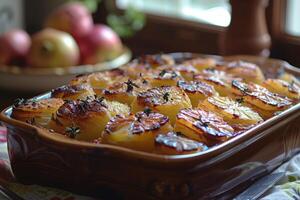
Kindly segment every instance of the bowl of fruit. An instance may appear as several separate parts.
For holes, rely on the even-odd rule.
[[[0,89],[28,92],[41,92],[64,84],[70,80],[76,75],[112,69],[116,68],[128,62],[131,58],[131,53],[129,49],[123,45],[118,35],[109,27],[103,24],[94,24],[90,12],[81,3],[68,3],[59,7],[50,14],[45,21],[44,28],[31,36],[23,30],[16,29],[3,33],[0,37]]]

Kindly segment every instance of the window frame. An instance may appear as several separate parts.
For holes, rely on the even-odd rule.
[[[297,52],[300,52],[300,36],[294,36],[287,33],[285,29],[286,20],[287,4],[287,0],[277,0],[275,1],[271,1],[269,6],[270,6],[271,13],[269,17],[271,21],[269,22],[271,25],[269,28],[269,30],[272,40],[271,56],[274,57],[289,61],[292,64],[300,66],[300,59],[298,55],[297,56]]]

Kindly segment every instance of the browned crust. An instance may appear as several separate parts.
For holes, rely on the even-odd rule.
[[[125,82],[117,82],[115,83],[103,90],[103,94],[106,95],[124,94],[128,94],[137,95],[137,94],[139,91],[149,87],[149,86],[147,81],[137,81],[129,79]]]
[[[153,76],[154,79],[159,80],[175,80],[182,79],[182,78],[179,72],[172,70],[164,69],[162,70],[156,71],[156,72]]]
[[[166,70],[174,70],[179,72],[188,73],[195,73],[199,71],[193,66],[189,64],[176,64],[174,65],[164,65],[157,68],[157,69],[161,70],[165,69]]]
[[[243,93],[245,95],[247,95],[251,97],[252,98],[258,99],[264,103],[271,106],[275,106],[279,108],[283,108],[283,107],[291,105],[293,103],[286,97],[282,97],[279,95],[271,92],[265,88],[256,84],[250,83],[249,84],[238,81],[234,80],[236,81],[232,81],[232,87],[237,89]]]
[[[139,112],[134,115],[132,114],[126,117],[122,115],[118,115],[110,120],[106,126],[104,132],[108,134],[112,133],[126,125],[130,125],[129,133],[136,134],[141,134],[145,132],[150,131],[156,130],[160,128],[164,125],[169,122],[169,118],[159,113],[151,112],[152,113]]]
[[[214,139],[220,137],[232,137],[234,131],[232,127],[225,122],[222,118],[211,112],[200,109],[193,109],[187,108],[189,109],[184,109],[180,111],[177,115],[177,119],[181,119],[190,123],[196,128],[200,130],[209,138]]]
[[[14,112],[18,111],[31,112],[31,111],[38,112],[44,110],[51,110],[59,108],[65,102],[61,99],[55,98],[48,98],[50,99],[32,100],[25,100],[22,102],[16,103],[13,107],[13,113],[12,113],[14,116]]]
[[[193,81],[189,82],[183,81],[178,81],[177,84],[178,88],[179,87],[186,92],[191,93],[199,93],[203,94],[207,96],[210,96],[214,94],[214,90],[213,86],[212,86],[200,81]]]
[[[216,64],[216,60],[212,58],[195,58],[188,60],[184,61],[184,64],[199,65],[205,65],[214,66]]]
[[[170,96],[167,94],[172,94],[170,93],[175,92],[171,90],[182,90],[178,87],[172,86],[161,86],[163,87],[152,88],[147,90],[147,91],[139,93],[137,100],[140,105],[144,105],[145,107],[150,106],[156,106],[165,104],[173,100],[171,99],[163,98],[166,96]],[[184,92],[183,94],[185,94]]]
[[[174,64],[174,61],[172,57],[168,55],[160,54],[156,54],[158,55],[144,55],[139,58],[137,62],[143,64],[155,66],[163,65]]]
[[[282,86],[288,89],[288,91],[294,94],[299,94],[300,90],[300,88],[294,81],[290,83],[287,82],[283,80],[277,79],[268,79],[263,83],[267,83],[267,85],[269,81],[279,81]]]
[[[63,98],[68,97],[73,95],[82,93],[86,91],[92,91],[92,89],[89,85],[85,84],[79,84],[77,85],[68,85],[62,86],[52,90],[51,92],[51,96],[54,97],[59,98]]]
[[[96,99],[94,100],[83,100],[71,101],[67,101],[59,108],[57,112],[57,116],[62,118],[77,119],[75,118],[81,119],[89,117],[91,113],[102,113],[107,111],[107,106],[102,100]]]

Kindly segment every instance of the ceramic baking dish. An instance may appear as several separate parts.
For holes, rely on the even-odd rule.
[[[91,194],[95,196],[100,196],[105,199],[221,199],[230,199],[258,178],[268,173],[290,158],[300,150],[300,103],[271,118],[242,134],[217,146],[211,148],[207,151],[184,155],[160,155],[136,151],[117,146],[98,144],[76,141],[14,119],[10,118],[12,107],[5,109],[1,114],[0,118],[8,128],[8,148],[11,164],[14,174],[19,181],[30,184],[38,184],[52,186],[69,190],[83,194]],[[253,62],[259,65],[268,77],[273,77],[284,70],[300,77],[300,70],[280,60],[249,56],[214,57],[218,59],[233,60],[243,60]],[[178,60],[190,58],[200,55],[188,53],[172,53],[173,57]],[[48,93],[34,98],[45,98],[49,96]]]

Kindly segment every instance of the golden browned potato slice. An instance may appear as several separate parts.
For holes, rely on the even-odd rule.
[[[178,71],[170,70],[162,69],[164,70],[156,70],[151,72],[153,73],[145,74],[143,77],[145,80],[149,82],[149,83],[152,87],[169,86],[175,86],[177,85],[177,81],[182,80],[183,80],[183,78]]]
[[[163,71],[161,70],[166,70],[170,71],[171,70],[179,72],[184,79],[189,81],[193,80],[194,75],[198,72],[199,72],[194,66],[186,64],[187,65],[181,64],[177,64],[173,65],[166,65],[158,67],[157,70]]]
[[[125,75],[129,78],[134,80],[137,79],[141,78],[146,74],[150,74],[154,70],[150,65],[138,63],[136,62],[132,62],[120,67],[125,70]]]
[[[184,81],[178,81],[177,85],[188,95],[191,101],[193,107],[197,107],[200,101],[202,101],[208,97],[210,96],[217,95],[219,94],[217,93],[212,85],[208,85],[207,83],[199,81],[192,81],[188,82]]]
[[[58,110],[60,106],[64,104],[64,102],[62,99],[52,98],[48,98],[50,99],[32,100],[26,100],[20,99],[18,102],[14,104],[12,112],[12,117],[19,120],[35,125],[36,125],[48,128],[48,124],[51,119],[53,114]]]
[[[281,74],[278,78],[285,81],[289,83],[293,83],[297,85],[299,88],[300,86],[300,81],[293,75],[289,73],[284,72],[286,73]]]
[[[200,151],[204,151],[208,149],[208,147],[204,144],[187,138],[182,136],[180,136],[174,132],[170,132],[166,134],[160,134],[156,136],[155,140],[156,148],[156,152],[162,154],[172,155],[181,154],[192,153]]]
[[[228,124],[219,116],[210,111],[206,111],[202,109],[182,109],[177,115],[177,119],[175,124],[174,131],[180,132],[187,137],[204,143],[209,146],[221,142],[225,141],[234,136],[234,129]]]
[[[93,90],[90,85],[86,84],[82,84],[78,85],[70,85],[62,86],[53,90],[52,89],[51,95],[52,97],[57,98],[61,98],[64,100],[75,100],[79,99],[83,100],[87,98],[88,97],[94,97],[95,94]]]
[[[154,142],[156,135],[160,133],[163,134],[173,130],[171,125],[170,125],[168,117],[161,114],[147,111],[143,112],[139,112],[134,115],[133,114],[128,116],[118,115],[110,120],[102,134],[102,142],[126,147],[133,149],[145,151],[153,151],[155,146]]]
[[[220,64],[216,66],[217,69],[226,71],[227,73],[237,77],[241,78],[246,82],[262,83],[265,79],[263,74],[260,68],[256,64],[243,61],[232,61],[232,62]]]
[[[130,80],[130,79],[125,82],[117,82],[103,90],[102,95],[100,95],[111,101],[116,101],[127,104],[127,105],[131,105],[131,104],[138,94],[140,92],[146,91],[146,90],[150,88],[147,80],[142,79],[136,80]]]
[[[270,91],[287,97],[292,99],[296,99],[296,100],[300,98],[300,87],[294,82],[292,82],[290,83],[283,80],[277,79],[267,79],[267,80],[263,82],[262,86],[266,88]]]
[[[232,84],[232,92],[239,96],[242,96],[244,100],[247,104],[252,105],[251,107],[263,117],[266,118],[270,117],[270,114],[272,114],[276,112],[281,111],[287,108],[292,105],[292,101],[288,98],[287,97],[283,97],[277,94],[271,92],[265,88],[259,85],[253,83],[249,83],[249,84],[238,81],[233,81]]]
[[[168,116],[172,124],[174,124],[175,123],[176,115],[179,111],[180,110],[184,108],[188,108],[192,107],[191,103],[189,98],[185,92],[179,88],[175,86],[162,86],[164,87],[153,88],[139,94],[132,104],[132,111],[135,113],[139,111],[142,111],[147,107],[156,112],[158,112]]]
[[[250,108],[242,105],[239,101],[235,101],[227,97],[223,97],[213,96],[215,97],[210,97],[205,100],[204,102],[199,104],[199,108],[200,108],[211,111],[219,115],[227,122],[231,125],[236,125],[238,124],[243,126],[247,126],[256,124],[262,121],[264,121],[263,120],[258,113],[254,111]]]
[[[222,96],[228,96],[230,93],[231,95],[231,86],[230,86],[232,81],[238,79],[236,80],[241,80],[230,75],[228,74],[223,71],[212,69],[207,69],[205,70],[204,70],[200,73],[195,75],[194,78],[194,80],[199,81],[201,81],[213,86],[218,93]]]
[[[108,110],[111,109],[115,109],[113,105],[109,105],[105,100],[101,99],[97,99],[93,100],[88,100],[68,101],[62,106],[58,110],[52,120],[50,125],[52,129],[56,131],[67,135],[72,138],[80,140],[89,141],[99,138],[107,123],[116,111],[117,110]],[[119,103],[118,107],[122,106],[126,108],[119,110],[122,111],[129,111],[128,106]]]
[[[145,55],[140,57],[137,61],[140,64],[148,65],[153,68],[155,68],[162,65],[171,65],[175,64],[175,62],[173,58],[169,55],[165,54],[161,54],[159,55]]]
[[[204,69],[211,68],[215,66],[216,64],[216,60],[212,58],[193,58],[195,59],[188,60],[182,63],[185,64],[191,65],[193,66],[200,71]]]
[[[70,85],[74,85],[83,84],[83,83],[88,84],[94,89],[96,93],[101,93],[103,89],[104,89],[108,86],[118,81],[126,81],[123,79],[127,79],[128,78],[124,77],[125,72],[122,70],[113,70],[111,71],[99,72],[86,75],[78,76],[72,80],[70,81]]]

